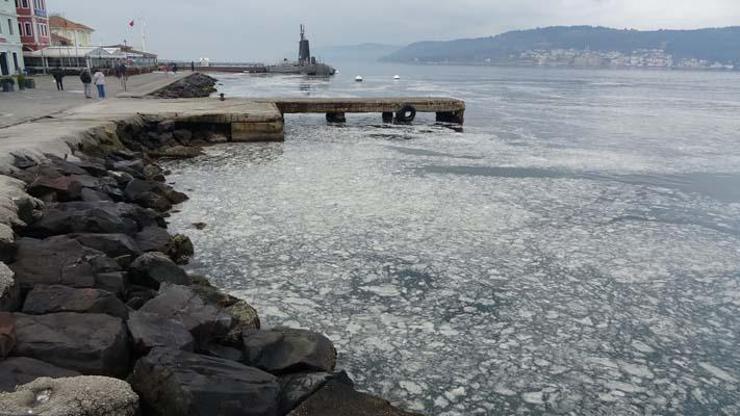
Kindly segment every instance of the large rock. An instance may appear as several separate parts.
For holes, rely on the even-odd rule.
[[[243,336],[245,363],[275,374],[281,374],[304,371],[319,371],[330,372],[334,370],[336,363],[336,351],[331,341],[321,334],[305,330],[285,328],[278,328],[271,330],[245,330]]]
[[[189,237],[179,234],[172,236],[166,229],[159,227],[147,227],[136,234],[135,239],[136,243],[142,252],[161,252],[166,254],[174,261],[178,264],[186,264],[194,254],[194,248],[192,242]]]
[[[19,387],[12,393],[0,393],[0,408],[4,415],[80,416],[133,416],[139,413],[139,398],[125,381],[103,377],[86,377],[82,376],[72,378],[41,378],[30,383]]]
[[[136,243],[142,252],[150,252],[154,251],[158,252],[167,253],[171,244],[172,237],[166,229],[156,226],[143,228],[139,233],[136,234],[135,239]]]
[[[10,266],[15,275],[16,282],[24,289],[29,289],[38,284],[50,285],[57,284],[79,288],[95,286],[95,270],[101,266],[97,260],[104,261],[105,255],[99,251],[82,246],[78,241],[65,236],[59,236],[41,240],[25,238],[18,241],[17,261]]]
[[[4,263],[0,262],[0,311],[15,311],[20,305],[20,284],[17,283],[15,279],[15,273]]]
[[[0,361],[0,392],[13,392],[17,386],[29,383],[36,379],[42,377],[56,378],[81,376],[81,374],[75,371],[60,368],[45,362],[25,357],[11,357],[4,361]]]
[[[140,394],[146,409],[150,409],[152,414],[163,416],[276,416],[277,412],[279,386],[275,377],[262,371],[232,361],[168,349],[153,349],[151,353],[137,362],[131,380],[134,390]]]
[[[173,204],[178,204],[183,202],[188,199],[185,194],[175,191],[169,186],[160,182],[135,179],[128,183],[125,189],[125,195],[128,200],[136,203],[148,208],[150,208],[160,211],[166,211],[170,209]]]
[[[28,186],[28,194],[46,201],[72,201],[80,199],[81,195],[82,185],[77,176],[72,176],[48,177],[44,176],[38,178]]]
[[[73,233],[97,233],[112,234],[119,233],[133,235],[144,227],[155,225],[164,225],[161,217],[155,212],[133,204],[119,203],[104,201],[98,202],[70,202],[51,205],[40,220],[32,224],[24,231],[24,235],[40,238],[57,235]]]
[[[92,248],[102,252],[109,256],[114,258],[129,255],[136,257],[140,254],[140,250],[132,237],[124,234],[91,234],[74,234],[69,236],[81,243],[84,246]]]
[[[353,383],[345,371],[335,373],[316,372],[312,373],[296,373],[285,375],[279,378],[279,382],[281,387],[281,392],[279,398],[279,409],[278,414],[284,415],[291,411],[325,385],[330,381],[334,380],[352,387]]]
[[[198,345],[206,345],[214,339],[219,339],[227,335],[233,324],[233,318],[215,306],[208,304],[190,287],[174,285],[164,285],[158,296],[145,304],[140,310],[142,312],[155,314],[165,319],[173,319],[182,323],[194,336]]]
[[[119,318],[101,314],[55,313],[57,314],[39,315],[15,314],[17,343],[13,355],[40,359],[61,367],[78,371],[84,374],[103,375],[122,377],[128,373],[129,358],[128,334],[123,321]]]
[[[224,338],[219,341],[225,344],[240,348],[242,347],[242,334],[244,330],[260,329],[260,322],[257,311],[245,301],[228,294],[210,285],[206,280],[198,283],[191,288],[207,303],[217,307],[227,314],[232,317],[232,325],[230,331]]]
[[[0,223],[0,262],[11,262],[14,260],[17,249],[15,242],[15,234],[12,228],[5,224]]]
[[[162,283],[170,283],[180,285],[188,285],[192,284],[192,280],[185,271],[173,262],[169,257],[162,253],[153,252],[143,254],[139,257],[131,264],[130,271],[131,280],[136,284],[155,288],[159,288]]]
[[[339,380],[331,380],[319,390],[302,403],[298,407],[288,414],[288,416],[320,416],[331,415],[354,416],[420,416],[415,414],[403,411],[394,407],[387,401],[377,397],[355,391],[351,386]]]
[[[82,290],[59,285],[50,286],[38,285],[29,292],[24,303],[22,312],[27,314],[36,315],[63,312],[92,313],[106,314],[128,320],[128,307],[112,293],[104,290],[87,288]]]
[[[4,360],[8,356],[15,346],[16,342],[15,325],[15,319],[12,313],[6,312],[0,312],[0,361]]]
[[[194,348],[194,338],[182,322],[171,319],[167,319],[155,314],[140,312],[133,312],[130,317],[127,324],[135,350],[142,355],[147,354],[152,348],[163,347],[192,352]]]

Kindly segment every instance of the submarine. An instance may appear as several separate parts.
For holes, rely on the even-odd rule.
[[[265,72],[273,74],[291,74],[313,76],[321,76],[328,77],[336,74],[336,69],[329,65],[318,62],[316,58],[311,56],[310,47],[310,43],[305,34],[305,26],[300,24],[300,30],[299,53],[298,61],[291,62],[286,59],[283,63],[273,65],[269,65],[265,68]]]

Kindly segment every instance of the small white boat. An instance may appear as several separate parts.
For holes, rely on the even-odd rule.
[[[358,75],[355,77],[355,81],[358,82],[363,82],[363,77],[359,75]]]
[[[400,75],[396,75],[392,78],[395,80],[400,80],[401,78],[401,76]]]

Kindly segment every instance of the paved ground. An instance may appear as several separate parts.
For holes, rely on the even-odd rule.
[[[48,76],[35,77],[37,88],[32,90],[18,91],[11,93],[0,93],[0,128],[44,117],[65,110],[89,103],[94,100],[84,99],[83,86],[77,77],[71,76],[65,78],[65,92],[57,91],[52,78]],[[176,79],[189,75],[191,72],[182,72],[176,75],[159,73],[140,75],[129,78],[128,85],[128,95],[135,95],[146,94],[162,87]],[[116,78],[108,78],[107,91],[108,96],[113,97],[123,93],[122,87]]]

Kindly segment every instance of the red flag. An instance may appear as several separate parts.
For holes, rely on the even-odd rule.
[[[136,26],[135,25],[135,21],[133,20],[132,20],[129,22],[129,26],[132,27]]]

